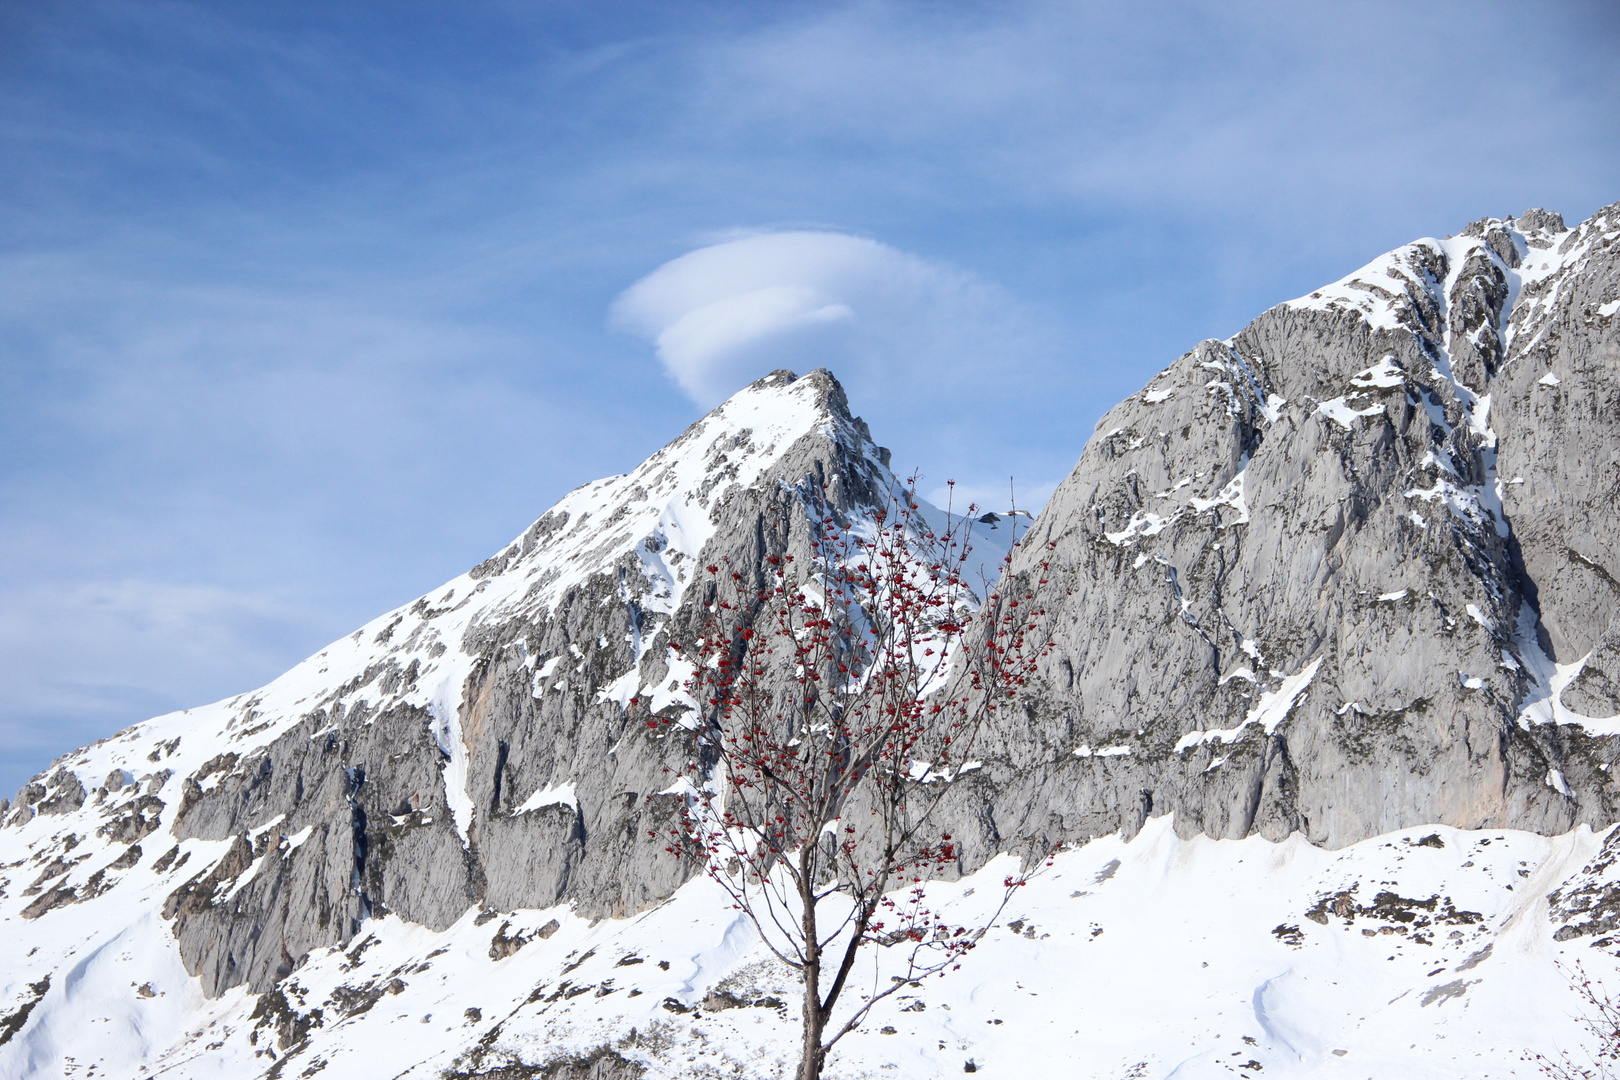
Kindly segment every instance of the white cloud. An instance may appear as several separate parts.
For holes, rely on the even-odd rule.
[[[991,5],[919,5],[871,0],[818,6],[744,36],[711,42],[696,109],[750,146],[771,145],[786,131],[800,146],[839,148],[818,164],[854,190],[882,190],[899,174],[926,200],[947,189],[971,191],[985,202],[1050,209],[1075,205],[1092,219],[1124,213],[1188,223],[1196,240],[1217,221],[1249,238],[1260,228],[1285,235],[1305,227],[1315,243],[1365,236],[1369,217],[1405,240],[1408,214],[1449,228],[1452,216],[1503,213],[1528,197],[1584,214],[1612,195],[1612,142],[1582,134],[1611,127],[1617,82],[1598,60],[1617,23],[1573,4],[1543,5],[1536,21],[1511,2],[1409,4],[1378,0],[1336,9],[1264,0],[1211,3],[1033,0]],[[1512,131],[1513,152],[1487,170],[1452,149],[1488,130]],[[1516,62],[1481,77],[1477,58],[1511,40]]]
[[[750,235],[706,246],[668,262],[623,292],[613,305],[613,325],[651,340],[666,371],[697,404],[712,406],[748,382],[776,368],[807,369],[822,366],[832,369],[863,401],[900,389],[926,393],[943,382],[960,383],[990,372],[986,362],[1023,338],[1017,306],[998,288],[963,271],[912,255],[871,239],[828,231],[785,231]]]

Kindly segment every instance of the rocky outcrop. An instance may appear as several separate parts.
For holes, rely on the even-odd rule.
[[[1620,492],[1620,208],[1610,207],[1573,232],[1546,212],[1475,224],[1460,237],[1414,244],[1307,298],[1270,310],[1228,342],[1204,342],[1103,419],[1076,467],[1030,532],[1013,570],[1041,578],[1057,646],[1021,719],[996,738],[994,817],[998,834],[1041,844],[1137,827],[1145,816],[1175,812],[1178,829],[1223,836],[1303,834],[1330,847],[1422,822],[1560,832],[1581,821],[1604,826],[1620,817],[1620,797],[1607,766],[1617,758],[1614,688]]]
[[[1561,942],[1589,936],[1598,948],[1613,949],[1617,944],[1616,933],[1620,926],[1620,868],[1620,830],[1610,834],[1595,858],[1548,895],[1548,915],[1557,928],[1553,933],[1554,940]]]

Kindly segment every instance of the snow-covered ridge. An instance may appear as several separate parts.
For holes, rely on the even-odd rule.
[[[649,610],[671,612],[693,575],[695,556],[715,533],[714,511],[734,486],[749,486],[798,439],[822,428],[832,438],[854,438],[828,407],[825,384],[818,376],[797,380],[785,372],[764,378],[732,397],[630,473],[593,482],[572,491],[502,553],[472,572],[496,577],[519,576],[524,604],[551,605],[566,590],[633,550],[639,555],[650,589],[643,603]]]
[[[1475,256],[1487,259],[1503,269],[1515,286],[1507,306],[1512,313],[1518,300],[1529,292],[1527,308],[1550,304],[1552,297],[1538,293],[1534,287],[1582,261],[1597,233],[1567,229],[1558,216],[1534,210],[1518,219],[1484,219],[1462,235],[1440,239],[1426,237],[1388,252],[1339,280],[1286,304],[1294,309],[1359,313],[1374,330],[1411,329],[1422,325],[1425,305],[1437,304],[1443,312],[1449,293],[1444,287]],[[1450,267],[1450,275],[1435,273],[1441,265]]]
[[[39,977],[123,931],[127,919],[150,922],[176,882],[212,865],[230,866],[239,841],[254,869],[221,894],[228,900],[272,858],[288,855],[310,837],[307,829],[282,838],[275,818],[242,839],[174,841],[168,834],[189,802],[237,778],[261,749],[311,717],[367,716],[384,707],[415,706],[428,719],[441,752],[443,795],[464,844],[475,816],[467,788],[467,746],[460,727],[463,690],[477,658],[468,638],[477,628],[516,619],[539,619],[569,592],[601,574],[616,575],[627,598],[640,604],[647,637],[680,600],[703,546],[715,532],[717,510],[737,489],[754,483],[806,436],[833,439],[858,456],[880,458],[863,427],[846,413],[836,384],[822,372],[801,378],[780,371],[745,388],[629,474],[582,486],[563,499],[500,555],[338,640],[257,691],[149,720],[63,757],[19,794],[16,807],[0,807],[0,920],[15,928],[50,925],[44,935],[12,933],[0,961],[12,984],[0,990],[0,1012]],[[575,647],[554,657],[525,657],[530,667],[547,671],[553,682],[570,680],[583,654]],[[571,786],[560,782],[528,800],[567,806],[575,803]],[[617,572],[628,557],[642,578],[628,583]],[[431,816],[397,813],[395,823],[432,824]],[[45,943],[25,958],[22,941]],[[166,936],[170,928],[158,921],[149,929]]]
[[[189,776],[215,755],[266,745],[316,709],[351,709],[395,701],[425,708],[434,718],[438,742],[450,759],[446,772],[453,810],[464,836],[470,809],[458,792],[460,694],[474,658],[462,648],[464,636],[477,625],[546,611],[564,595],[633,552],[645,581],[634,590],[643,609],[657,616],[673,611],[691,578],[698,553],[715,532],[714,511],[736,487],[751,485],[800,438],[818,432],[847,441],[863,437],[829,408],[825,377],[777,372],[738,392],[633,471],[577,487],[495,557],[412,602],[372,620],[254,692],[151,719],[55,762],[48,776],[69,770],[91,792],[110,774],[122,769],[153,793],[165,786],[158,775]],[[10,822],[21,826],[30,815],[20,800]],[[869,441],[857,450],[877,454]]]

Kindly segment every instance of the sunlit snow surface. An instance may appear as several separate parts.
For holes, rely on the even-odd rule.
[[[1442,1078],[1537,1075],[1520,1054],[1575,1044],[1575,999],[1553,962],[1563,956],[1620,988],[1616,962],[1583,939],[1554,943],[1544,895],[1591,859],[1601,839],[1585,829],[1552,839],[1512,831],[1408,830],[1331,853],[1301,841],[1178,839],[1165,818],[1152,820],[1130,843],[1112,836],[1060,855],[1019,893],[960,971],[906,990],[834,1055],[830,1076],[926,1077],[960,1073],[968,1061],[988,1076],[1100,1078],[1269,1076]],[[661,906],[629,920],[580,921],[564,909],[503,914],[479,924],[473,911],[442,935],[388,917],[371,921],[347,951],[317,951],[282,987],[290,1006],[322,1017],[279,1074],[364,1078],[425,1077],[516,1062],[541,1064],[608,1044],[647,1067],[648,1077],[790,1074],[797,1020],[793,986],[711,884],[698,880]],[[167,929],[148,906],[127,903],[128,925],[85,904],[50,913],[33,925],[11,921],[1,947],[8,1002],[25,995],[25,982],[76,957],[62,986],[52,986],[21,1033],[0,1050],[0,1075],[12,1078],[76,1075],[243,1078],[273,1067],[276,1027],[250,1018],[258,1001],[239,988],[208,1002],[181,968]],[[1004,857],[970,878],[932,888],[951,917],[973,922],[994,906],[1013,862]],[[1348,920],[1326,906],[1344,890],[1364,909],[1386,892],[1403,901]],[[492,938],[528,935],[555,919],[560,927],[499,960],[489,958]],[[740,1001],[781,1000],[717,1009],[716,987]],[[881,957],[865,980],[887,980]]]

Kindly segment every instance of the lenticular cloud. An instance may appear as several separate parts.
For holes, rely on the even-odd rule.
[[[952,382],[978,368],[995,338],[1004,340],[1011,306],[998,290],[966,273],[910,255],[870,239],[832,232],[793,231],[751,235],[703,247],[666,263],[620,295],[613,306],[613,325],[651,340],[665,369],[695,403],[710,407],[746,383],[776,368],[833,367],[846,382],[871,390],[887,390],[918,377]]]

